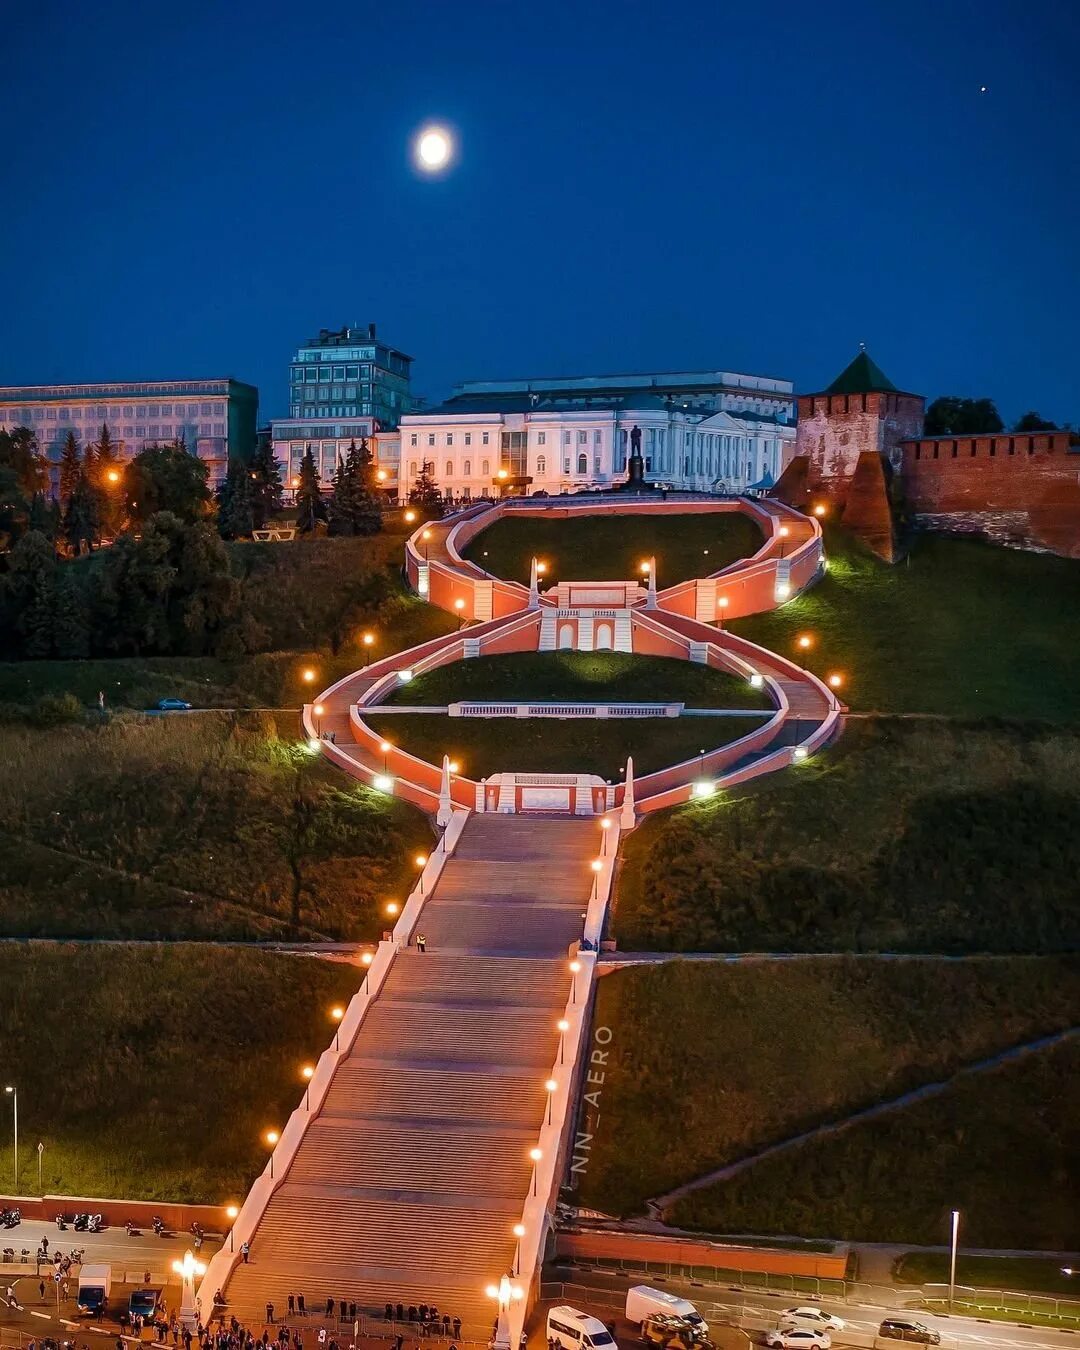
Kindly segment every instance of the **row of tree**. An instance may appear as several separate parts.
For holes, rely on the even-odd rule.
[[[977,399],[943,396],[934,400],[926,409],[924,431],[925,436],[967,436],[1003,433],[1006,428],[993,400],[987,398]],[[1023,433],[1069,429],[1044,419],[1037,411],[1028,411],[1012,426],[1012,432]]]

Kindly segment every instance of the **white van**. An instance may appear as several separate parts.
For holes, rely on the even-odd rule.
[[[639,1284],[627,1290],[625,1315],[628,1321],[639,1326],[651,1315],[659,1313],[684,1319],[707,1334],[705,1321],[691,1302],[665,1291]]]
[[[614,1339],[601,1320],[567,1305],[554,1307],[549,1311],[547,1321],[547,1338],[549,1346],[553,1345],[565,1350],[617,1350]]]

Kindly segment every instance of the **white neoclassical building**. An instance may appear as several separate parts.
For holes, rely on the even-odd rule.
[[[736,413],[645,394],[596,401],[592,404],[531,394],[459,400],[401,417],[399,481],[403,494],[426,466],[445,496],[457,501],[510,493],[559,495],[589,488],[614,487],[625,481],[633,429],[639,428],[647,480],[677,490],[740,492],[771,487],[794,452],[795,427],[773,414],[745,411]]]

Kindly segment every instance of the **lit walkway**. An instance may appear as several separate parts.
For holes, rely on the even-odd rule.
[[[557,1021],[569,995],[567,949],[578,938],[592,877],[587,865],[597,846],[594,821],[481,815],[470,819],[419,921],[429,950],[399,955],[348,1056],[343,1057],[322,1110],[308,1131],[287,1176],[281,1180],[253,1237],[251,1264],[238,1266],[227,1286],[228,1309],[243,1321],[261,1321],[267,1300],[284,1309],[287,1294],[303,1292],[312,1312],[332,1296],[376,1311],[387,1301],[430,1304],[464,1321],[463,1337],[487,1339],[494,1311],[483,1288],[509,1268],[514,1256],[513,1226],[520,1217],[532,1175],[528,1152],[539,1132],[546,1100],[544,1085],[558,1052]]]

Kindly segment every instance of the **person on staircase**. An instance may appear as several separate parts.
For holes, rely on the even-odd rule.
[[[416,945],[418,953],[424,953],[426,950],[426,938],[423,934],[419,933],[416,936]]]

